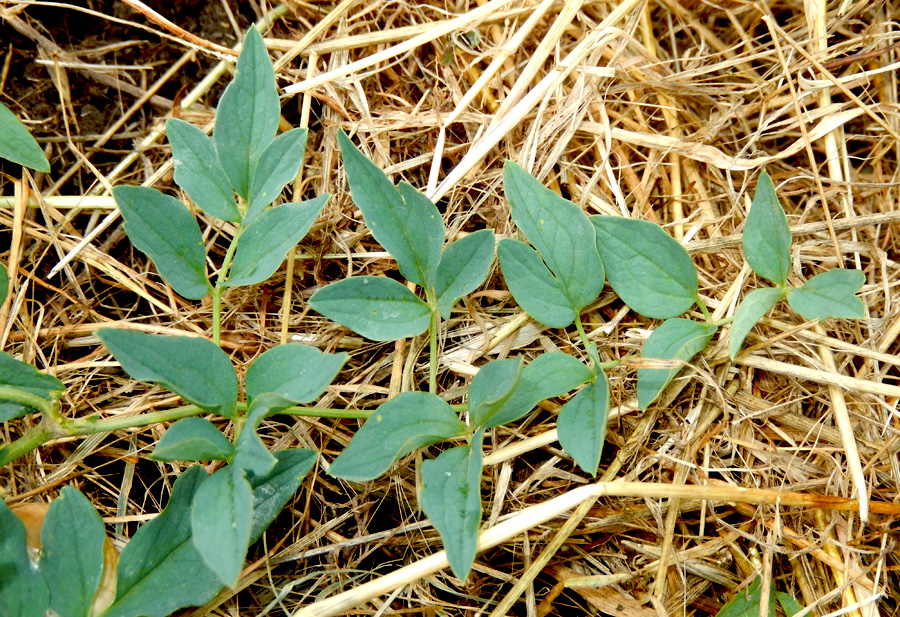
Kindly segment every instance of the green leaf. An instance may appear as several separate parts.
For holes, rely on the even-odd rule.
[[[253,496],[250,485],[239,467],[229,466],[218,471],[199,487],[191,506],[191,525],[194,545],[208,567],[227,585],[233,587],[237,582],[248,548],[251,528]]]
[[[564,353],[543,353],[525,367],[518,384],[509,398],[500,409],[495,412],[484,426],[489,428],[513,422],[528,413],[541,401],[564,394],[594,378],[593,372],[576,358]]]
[[[1,306],[8,296],[9,290],[9,279],[7,270],[5,266],[0,262],[0,304]]]
[[[331,465],[328,471],[330,475],[357,482],[368,481],[378,476],[388,469],[395,461],[421,447],[465,434],[465,426],[457,417],[447,403],[435,395],[422,392],[404,392],[382,404],[354,436],[350,443]]]
[[[596,250],[595,237],[587,217],[579,207],[547,188],[511,160],[504,164],[504,190],[511,207],[512,217],[516,224],[540,254],[549,269],[560,283],[568,301],[568,305],[575,313],[598,297],[604,285],[604,266]]]
[[[150,257],[160,274],[175,291],[186,298],[197,300],[204,298],[209,290],[209,285],[205,271],[205,249],[201,232],[196,220],[181,202],[152,188],[125,185],[114,187],[113,195],[125,221],[125,230],[133,244]]]
[[[830,317],[839,318],[861,319],[866,315],[863,301],[855,295],[865,282],[865,275],[860,270],[832,269],[815,276],[807,281],[802,287],[791,289],[786,296],[791,308],[806,320],[823,319]]]
[[[586,386],[561,408],[558,419],[557,428],[560,443],[582,469],[593,476],[597,473],[602,449],[606,439],[607,421],[610,408],[609,384],[606,377],[601,369],[594,381]]]
[[[328,285],[317,291],[308,302],[317,312],[367,338],[378,341],[387,341],[419,335],[429,328],[432,310],[411,291],[399,282],[385,277],[360,276],[344,279]]]
[[[50,608],[61,617],[89,617],[92,603],[101,579],[104,561],[103,546],[106,536],[103,522],[90,501],[76,489],[63,486],[60,496],[52,502],[41,530],[42,555],[40,561],[40,570],[50,590]]]
[[[172,149],[174,164],[174,181],[182,187],[201,210],[217,218],[233,222],[240,222],[241,216],[234,196],[234,192],[218,160],[212,140],[200,129],[185,121],[175,118],[171,118],[166,121],[166,130]]]
[[[277,461],[268,450],[257,433],[258,428],[265,417],[270,414],[279,412],[293,405],[294,402],[274,393],[266,393],[256,397],[251,404],[245,424],[236,442],[236,454],[232,464],[236,467],[240,468],[255,476],[264,476],[270,473]]]
[[[759,320],[772,309],[777,302],[786,294],[785,289],[778,287],[769,287],[754,290],[749,293],[738,307],[735,313],[729,340],[729,354],[732,359],[739,353],[746,337]]]
[[[668,319],[653,332],[644,344],[641,354],[643,358],[666,360],[690,361],[695,355],[705,347],[715,332],[716,327],[685,319]],[[681,366],[665,369],[637,369],[637,394],[640,409],[645,409],[650,405],[680,370]]]
[[[791,617],[803,610],[803,608],[794,597],[789,594],[782,592],[776,592],[774,594],[784,610],[787,617]]]
[[[302,202],[283,204],[264,212],[245,229],[240,237],[233,264],[225,282],[226,286],[251,285],[259,283],[269,278],[279,267],[287,255],[306,234],[312,224],[321,212],[330,195],[326,194],[314,199]]]
[[[261,35],[252,25],[247,31],[233,81],[226,88],[218,104],[213,140],[220,164],[234,189],[240,196],[249,201],[250,183],[258,161],[262,153],[274,139],[280,119],[280,107],[275,82],[275,74]]]
[[[307,404],[318,398],[333,380],[349,357],[347,353],[326,354],[315,348],[299,344],[284,344],[268,350],[258,357],[246,372],[245,383],[248,401],[252,401],[261,394],[268,392],[277,393],[299,404]]]
[[[791,235],[785,213],[776,195],[774,185],[768,173],[763,170],[758,179],[756,190],[743,230],[742,242],[746,259],[751,268],[755,273],[781,287],[785,285],[790,267],[790,255]]]
[[[275,453],[276,465],[267,475],[256,477],[251,475],[249,478],[253,492],[253,503],[250,542],[255,542],[275,518],[298,489],[304,477],[316,461],[317,453],[309,450],[299,449],[282,450]]]
[[[151,455],[154,460],[167,461],[187,461],[230,460],[234,454],[234,448],[225,436],[209,420],[193,417],[188,417],[175,422],[166,432]]]
[[[307,128],[294,128],[280,135],[263,151],[256,166],[250,184],[249,205],[243,224],[248,225],[278,196],[287,184],[295,179],[302,165],[307,139]]]
[[[358,150],[343,131],[339,131],[338,138],[344,162],[344,166],[354,203],[358,206],[372,235],[397,261],[400,272],[407,280],[426,288],[433,287],[444,238],[444,226],[440,213],[432,202],[408,184],[401,182],[398,190],[381,170]]]
[[[236,420],[236,405],[238,390],[237,376],[229,358],[218,346],[206,339],[187,337],[172,337],[151,335],[142,332],[116,329],[100,329],[96,333],[129,375],[134,379],[160,384],[204,410]]]
[[[577,314],[571,306],[562,283],[554,277],[535,250],[523,242],[507,238],[500,241],[498,247],[498,257],[507,287],[520,306],[534,319],[550,327],[564,328],[573,322]]]
[[[749,586],[748,588],[737,593],[734,598],[722,607],[715,617],[759,617],[761,600],[761,580],[758,576]],[[775,606],[775,594],[771,593],[769,599],[768,615],[771,617],[776,617]]]
[[[46,173],[50,171],[49,163],[40,147],[24,125],[13,112],[8,109],[4,104],[0,103],[0,150],[0,157],[32,169]]]
[[[596,232],[597,249],[606,268],[607,280],[623,301],[635,311],[645,316],[657,319],[667,319],[684,313],[697,301],[698,285],[696,270],[686,250],[660,227],[648,221],[611,216],[590,216]]]
[[[485,229],[470,234],[452,243],[443,251],[436,273],[434,286],[437,299],[437,307],[444,319],[449,319],[452,307],[459,298],[471,292],[484,282],[490,269],[494,253],[494,230]]]
[[[102,617],[165,617],[184,607],[203,605],[215,596],[223,586],[216,575],[206,566],[194,547],[191,537],[190,512],[194,496],[208,477],[202,466],[193,466],[184,471],[175,482],[168,505],[157,517],[141,526],[123,550],[119,559],[116,600]]]
[[[469,388],[469,412],[472,424],[476,426],[485,426],[495,414],[501,410],[514,393],[523,375],[523,360],[519,359],[506,359],[493,361],[481,367],[473,378]]]
[[[481,518],[480,486],[482,467],[481,439],[473,439],[473,444],[450,449],[442,453],[437,458],[422,462],[421,471],[423,485],[420,497],[421,506],[442,538],[452,571],[460,581],[464,581],[468,574],[477,551],[477,536]]]
[[[43,617],[49,606],[49,592],[41,574],[31,563],[28,553],[25,527],[21,520],[8,507],[4,501],[0,498],[0,582],[0,617]]]
[[[57,378],[40,372],[33,366],[13,358],[4,352],[0,351],[0,385],[15,388],[38,396],[48,400],[55,400],[65,388],[64,384]],[[5,401],[0,398],[0,423],[18,417],[38,410],[17,402]]]

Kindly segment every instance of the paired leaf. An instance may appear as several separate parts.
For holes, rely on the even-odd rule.
[[[785,213],[776,195],[774,185],[768,173],[763,170],[758,179],[756,190],[742,233],[742,242],[746,259],[751,268],[755,273],[781,287],[786,284],[790,266],[790,253],[791,235]]]
[[[785,296],[785,289],[778,287],[771,287],[757,289],[750,292],[738,307],[735,313],[729,340],[729,354],[732,359],[739,353],[746,337],[752,329],[764,315],[768,313],[781,298]]]
[[[598,297],[604,285],[604,266],[597,252],[594,234],[583,211],[577,206],[544,186],[512,161],[507,161],[504,166],[504,190],[511,207],[513,220],[535,248],[560,285],[567,301],[567,306],[575,313]],[[508,283],[510,278],[501,258],[501,265]],[[510,289],[514,296],[519,301],[514,290]]]
[[[0,617],[44,617],[49,605],[49,593],[45,582],[39,571],[32,565],[28,553],[25,527],[19,517],[11,511],[4,501],[0,498],[0,582]]]
[[[165,617],[184,607],[204,605],[224,586],[217,576],[207,567],[191,541],[191,504],[197,491],[207,478],[206,473],[201,466],[193,466],[184,471],[175,482],[169,503],[160,515],[141,526],[123,550],[119,559],[116,601],[102,617]]]
[[[307,139],[307,128],[295,128],[280,135],[261,153],[250,182],[249,206],[243,222],[246,226],[255,219],[281,192],[287,184],[295,179],[302,165]]]
[[[563,328],[572,323],[577,315],[568,298],[563,284],[551,272],[534,249],[523,242],[507,238],[500,241],[498,247],[498,257],[506,284],[518,304],[534,319],[550,327]]]
[[[251,543],[258,539],[298,489],[305,475],[309,472],[317,457],[317,453],[309,450],[299,449],[282,450],[275,453],[276,465],[268,474],[249,478],[253,492],[252,522],[250,536]]]
[[[32,169],[46,173],[50,171],[49,163],[40,147],[24,125],[13,112],[8,109],[4,104],[0,103],[0,142],[0,157]]]
[[[493,361],[481,367],[472,380],[469,389],[469,412],[472,423],[476,426],[485,426],[496,413],[501,410],[514,393],[519,383],[523,373],[523,360],[519,359],[506,359]]]
[[[482,468],[481,439],[475,438],[472,445],[456,447],[441,453],[436,459],[424,461],[421,470],[423,484],[420,499],[422,508],[442,538],[453,573],[461,582],[467,577],[477,551],[477,538],[481,517],[480,485]]]
[[[320,396],[335,377],[349,357],[346,353],[329,354],[312,347],[299,344],[285,344],[268,350],[256,359],[247,371],[245,381],[248,400],[252,403],[259,395],[268,392],[276,393],[299,404],[310,403]]]
[[[449,319],[452,307],[459,298],[471,292],[484,282],[492,263],[494,252],[494,234],[492,230],[484,229],[473,233],[452,243],[443,251],[436,273],[434,286],[437,299],[437,308],[444,319]]]
[[[835,268],[812,277],[802,287],[791,289],[786,296],[791,308],[806,320],[821,319],[830,317],[839,318],[861,319],[865,316],[864,303],[856,294],[865,282],[865,275],[860,271]]]
[[[328,474],[348,480],[360,482],[371,480],[386,471],[395,461],[419,448],[464,434],[465,426],[457,417],[447,403],[435,395],[422,392],[404,392],[382,404],[357,432],[344,450],[330,466]]]
[[[529,412],[541,401],[561,395],[593,379],[593,372],[578,360],[568,354],[558,353],[545,353],[539,356],[524,368],[520,379],[512,394],[500,408],[494,412],[484,426],[488,428],[503,425],[517,420]]]
[[[685,319],[669,319],[652,332],[642,348],[641,357],[665,360],[674,360],[686,362],[690,360],[705,347],[715,332],[717,327]],[[672,368],[654,369],[638,369],[637,374],[637,394],[640,409],[645,409],[652,403],[676,374],[682,369],[680,365]]]
[[[234,448],[225,436],[209,420],[193,417],[182,419],[174,423],[166,432],[151,455],[153,459],[163,461],[187,461],[230,460],[234,454]]]
[[[48,400],[55,400],[65,388],[62,382],[55,377],[39,372],[34,366],[15,359],[4,352],[0,352],[0,386],[10,387],[27,392]],[[38,410],[27,405],[3,399],[0,395],[0,422],[9,420]]]
[[[581,390],[560,409],[557,425],[558,437],[561,445],[584,471],[592,475],[597,473],[602,449],[606,439],[607,421],[610,408],[610,397],[608,381],[603,371],[598,371],[596,379]]]
[[[209,286],[205,271],[205,249],[201,232],[196,220],[181,202],[154,189],[146,187],[124,185],[113,188],[113,195],[125,221],[125,229],[133,244],[150,257],[160,274],[175,291],[186,298],[198,300],[206,296]]]
[[[213,140],[220,164],[235,191],[249,202],[250,185],[259,157],[274,139],[280,119],[280,107],[275,82],[275,74],[261,35],[254,26],[246,33],[233,81],[227,86],[218,104]]]
[[[41,530],[42,555],[40,561],[40,569],[50,590],[50,608],[61,617],[89,617],[94,597],[100,583],[104,562],[103,550],[106,534],[102,520],[90,501],[79,490],[69,487],[63,487],[60,496],[52,502]]]
[[[306,234],[312,224],[321,212],[330,195],[326,194],[311,200],[297,203],[283,204],[264,212],[245,229],[239,239],[236,254],[225,284],[231,286],[257,284],[269,278],[278,268],[284,260],[286,255]]]
[[[310,298],[309,303],[317,312],[367,338],[378,341],[387,341],[419,335],[429,328],[432,310],[411,291],[399,282],[385,277],[360,276],[349,278],[330,284],[319,290]]]
[[[172,149],[174,164],[174,181],[182,187],[201,210],[215,217],[232,222],[240,222],[241,216],[234,196],[234,192],[219,162],[212,140],[200,129],[185,121],[175,118],[169,118],[166,123],[166,130]]]
[[[215,573],[223,583],[231,587],[237,583],[250,540],[253,496],[250,485],[240,467],[228,466],[211,475],[198,489],[191,506],[191,524],[194,546],[203,559],[207,567]]]
[[[441,258],[441,250],[444,238],[444,226],[440,213],[431,201],[405,182],[401,182],[398,190],[382,171],[359,151],[343,131],[339,131],[338,138],[344,162],[344,166],[354,203],[358,206],[372,235],[397,261],[400,272],[407,280],[426,288],[434,286],[435,273]]]
[[[211,341],[198,338],[157,336],[135,331],[112,329],[100,329],[97,334],[132,378],[162,385],[204,410],[235,420],[238,385],[236,373],[227,355]]]
[[[606,268],[607,280],[622,300],[635,311],[645,316],[658,319],[666,319],[683,314],[697,301],[698,285],[696,270],[686,250],[660,227],[648,221],[611,216],[594,215],[590,218],[596,233],[597,249]]]

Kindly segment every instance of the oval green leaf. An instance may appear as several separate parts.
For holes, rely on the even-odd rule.
[[[602,450],[606,439],[607,421],[610,408],[610,398],[608,381],[603,371],[599,371],[595,381],[586,386],[561,408],[558,419],[557,428],[560,443],[586,473],[593,475],[597,473]]]
[[[832,269],[810,278],[802,287],[792,289],[788,292],[787,299],[792,309],[807,320],[833,318],[861,319],[866,315],[863,301],[855,295],[865,282],[865,274],[858,270]]]
[[[435,289],[438,309],[444,319],[449,319],[452,307],[458,299],[474,290],[483,283],[489,271],[493,259],[495,243],[493,230],[485,229],[468,235],[452,243],[444,249],[437,270],[435,280]]]
[[[206,296],[209,286],[205,271],[205,247],[200,229],[195,219],[181,202],[152,188],[135,186],[118,186],[113,188],[113,195],[125,221],[125,230],[134,245],[150,257],[160,274],[175,291],[186,298],[198,300]]]
[[[214,473],[198,489],[191,507],[191,524],[194,546],[203,559],[207,567],[217,575],[222,582],[231,587],[236,584],[245,558],[250,538],[253,496],[250,485],[239,467],[229,466]]]
[[[567,299],[569,308],[576,313],[597,298],[604,285],[604,265],[596,250],[595,237],[586,215],[579,207],[547,188],[511,160],[504,164],[504,190],[511,207],[513,220],[529,241],[537,250],[549,269],[560,283]]]
[[[50,171],[49,163],[40,147],[24,125],[13,112],[8,109],[4,104],[0,103],[0,142],[0,157],[13,162],[38,171],[46,173]]]
[[[101,329],[96,333],[132,378],[162,385],[204,410],[236,420],[236,405],[238,390],[237,376],[229,358],[221,349],[209,340],[198,338],[157,336],[135,331],[112,329]]]
[[[40,372],[33,366],[15,359],[0,350],[0,382],[5,386],[21,390],[48,400],[55,400],[65,388],[64,384],[57,378]],[[36,411],[33,407],[16,402],[5,400],[0,395],[0,423]]]
[[[317,312],[367,338],[378,341],[387,341],[419,335],[429,328],[432,310],[411,291],[399,282],[385,277],[361,276],[349,278],[330,284],[319,290],[310,298],[309,303]]]
[[[174,181],[182,187],[200,209],[217,218],[233,222],[239,222],[241,218],[232,188],[219,163],[212,141],[202,130],[187,122],[176,118],[171,118],[166,121],[166,130],[171,147],[174,164]]]
[[[423,485],[420,498],[421,506],[442,538],[452,571],[460,581],[464,581],[468,574],[477,551],[477,539],[481,518],[481,506],[480,489],[482,466],[482,455],[480,439],[473,439],[473,445],[461,446],[443,452],[437,458],[422,462],[421,471]]]
[[[516,390],[524,371],[522,358],[512,359],[495,360],[481,367],[471,381],[469,389],[469,412],[472,423],[476,426],[485,426],[496,413],[501,410]]]
[[[422,392],[404,392],[381,405],[354,436],[349,444],[330,466],[328,474],[348,480],[360,482],[371,480],[386,471],[395,461],[419,448],[464,434],[465,426],[457,417],[447,403],[435,395]]]
[[[227,86],[218,103],[213,140],[220,164],[234,189],[245,201],[249,201],[250,182],[257,163],[262,153],[274,139],[280,119],[280,106],[276,88],[274,71],[262,37],[255,27],[251,26],[246,33],[233,81]]]
[[[606,268],[607,280],[622,300],[631,308],[642,315],[657,319],[667,319],[684,313],[697,301],[698,283],[696,270],[686,250],[660,227],[652,222],[613,216],[590,216],[596,232],[597,249]]]
[[[269,278],[279,267],[287,255],[305,235],[322,210],[330,195],[326,194],[311,200],[297,203],[283,204],[264,212],[245,229],[240,237],[233,264],[225,282],[226,286],[251,285],[259,283]]]
[[[372,235],[396,260],[401,274],[409,281],[427,288],[434,286],[434,276],[440,260],[444,236],[444,226],[440,213],[431,201],[408,184],[402,182],[398,190],[382,171],[356,148],[342,129],[337,135],[354,204],[358,206]]]
[[[742,233],[742,242],[746,259],[752,270],[760,276],[781,287],[785,285],[790,267],[790,255],[791,235],[786,216],[776,194],[774,185],[768,173],[763,170],[758,179],[756,190]]]
[[[288,183],[295,179],[302,165],[307,139],[307,128],[296,128],[279,135],[261,154],[253,172],[250,185],[249,205],[243,224],[248,226],[270,204],[274,201]]]
[[[523,242],[507,238],[500,241],[498,247],[498,257],[506,284],[516,301],[532,318],[549,327],[562,328],[572,324],[577,314],[572,307],[562,283],[554,277],[535,250]]]
[[[735,313],[729,340],[729,354],[732,359],[739,353],[746,337],[759,320],[772,309],[777,302],[786,294],[785,289],[778,287],[755,289],[748,294],[738,307]]]
[[[0,613],[5,617],[44,617],[49,605],[49,592],[41,574],[31,563],[28,553],[25,528],[21,520],[9,509],[4,500],[0,498],[0,565]]]
[[[329,354],[315,348],[299,344],[285,344],[268,350],[256,359],[247,371],[245,379],[245,385],[248,399],[251,403],[259,395],[268,392],[276,393],[299,404],[311,403],[322,394],[335,377],[349,357],[346,353]]]
[[[711,326],[685,319],[668,319],[652,332],[642,348],[641,357],[665,360],[689,361],[706,346],[716,330],[716,326]],[[669,369],[638,369],[637,374],[637,396],[640,409],[645,409],[651,404],[680,370],[680,365]]]
[[[52,502],[41,529],[42,554],[39,566],[50,591],[50,608],[61,617],[89,617],[93,600],[101,579],[104,561],[103,550],[106,534],[103,522],[90,501],[79,490],[69,487],[63,487],[60,496]]]
[[[228,440],[210,421],[200,418],[192,417],[182,419],[174,423],[166,432],[151,455],[153,459],[163,461],[189,461],[230,460],[234,453],[234,448]]]
[[[280,512],[298,489],[304,477],[316,461],[317,453],[309,450],[300,449],[281,450],[273,454],[277,461],[275,467],[266,475],[249,477],[253,493],[253,503],[250,542],[255,542]]]

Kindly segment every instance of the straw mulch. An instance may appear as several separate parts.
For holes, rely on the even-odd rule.
[[[744,265],[739,235],[760,168],[772,174],[795,234],[791,278],[795,285],[830,267],[861,268],[867,320],[805,323],[782,302],[750,335],[744,355],[728,360],[726,327],[647,413],[635,408],[633,368],[610,371],[614,408],[599,479],[583,474],[554,439],[558,399],[488,436],[482,490],[485,528],[519,523],[523,529],[494,539],[464,583],[421,560],[441,550],[440,540],[417,507],[417,456],[411,456],[375,482],[358,485],[331,479],[323,468],[351,439],[359,420],[277,416],[266,422],[267,441],[273,448],[306,447],[322,452],[322,461],[252,554],[240,586],[187,615],[292,614],[303,606],[324,615],[325,597],[358,593],[330,612],[373,615],[713,615],[761,572],[764,594],[789,593],[813,614],[894,615],[900,606],[898,507],[900,425],[896,338],[900,332],[896,258],[900,138],[897,2],[623,0],[617,3],[519,0],[443,4],[345,1],[339,4],[290,1],[265,34],[285,96],[284,124],[311,128],[305,167],[285,199],[332,193],[325,211],[290,261],[267,284],[226,294],[223,341],[240,373],[264,350],[288,340],[351,353],[352,359],[317,406],[326,409],[370,411],[394,393],[427,387],[427,351],[421,339],[376,345],[310,311],[305,300],[320,286],[352,274],[395,274],[395,264],[372,239],[350,199],[335,138],[341,127],[395,180],[406,179],[438,202],[451,237],[489,226],[502,237],[516,234],[502,190],[501,163],[511,158],[589,213],[618,214],[656,221],[692,251],[707,305],[723,318],[760,282]],[[176,297],[124,236],[107,185],[144,182],[176,195],[163,121],[173,114],[208,129],[233,56],[221,51],[269,7],[211,2],[155,3],[166,24],[117,3],[97,1],[84,8],[2,2],[4,102],[27,121],[50,155],[53,172],[16,184],[22,172],[7,164],[0,180],[0,257],[14,273],[15,292],[0,314],[0,348],[65,380],[64,412],[73,417],[121,418],[180,405],[170,392],[127,379],[92,333],[99,326],[208,336],[210,306]],[[77,486],[93,500],[120,545],[163,506],[180,467],[146,458],[167,427],[155,425],[52,442],[0,470],[0,491],[9,502],[51,499],[63,484]],[[441,331],[440,389],[452,403],[464,402],[467,384],[478,367],[493,358],[558,350],[584,356],[575,330],[551,330],[524,318],[495,267],[487,283],[463,302]],[[583,316],[606,361],[636,353],[655,324],[634,314],[608,291]],[[233,229],[199,214],[214,268]],[[3,425],[3,440],[15,440],[38,421],[27,417]],[[557,509],[528,521],[520,512],[536,503]],[[406,564],[403,582],[369,590]]]

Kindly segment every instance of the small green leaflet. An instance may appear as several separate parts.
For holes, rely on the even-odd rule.
[[[113,329],[99,329],[97,334],[133,379],[160,384],[201,408],[212,413],[235,419],[238,390],[237,376],[229,358],[221,349],[209,340],[200,338],[156,336],[136,331]]]
[[[404,392],[382,404],[356,433],[350,443],[330,466],[328,474],[348,480],[360,482],[373,479],[388,469],[395,461],[419,448],[465,434],[465,426],[457,417],[447,403],[435,395],[422,392]]]
[[[298,489],[304,477],[316,461],[317,453],[309,450],[299,449],[280,450],[274,454],[277,461],[275,466],[267,475],[260,477],[249,476],[253,494],[252,522],[249,542],[255,542],[280,512]]]
[[[492,230],[486,229],[470,234],[448,245],[443,251],[437,270],[434,284],[438,310],[444,319],[449,319],[452,307],[459,298],[471,292],[484,282],[493,260],[494,250],[494,234]]]
[[[452,571],[460,581],[464,581],[470,570],[477,551],[477,539],[481,516],[480,486],[482,469],[481,431],[472,440],[472,444],[453,448],[442,453],[436,458],[422,462],[421,471],[423,485],[420,497],[421,506],[442,538]]]
[[[506,284],[517,303],[533,318],[548,327],[563,328],[572,323],[577,315],[567,296],[564,284],[556,278],[542,260],[536,251],[523,242],[505,237],[499,243],[497,253]]]
[[[0,141],[0,157],[32,169],[46,173],[50,171],[49,163],[40,147],[24,125],[13,112],[8,109],[4,104],[0,102],[0,133],[3,137]]]
[[[485,426],[496,413],[502,409],[515,391],[523,374],[524,362],[520,359],[511,359],[495,360],[481,367],[471,381],[469,389],[469,412],[471,420],[474,426]]]
[[[319,290],[310,298],[309,303],[317,312],[367,338],[378,341],[388,341],[418,335],[426,331],[430,325],[431,309],[411,291],[399,282],[385,277],[361,276],[344,279],[328,285]]]
[[[754,290],[748,294],[738,307],[735,313],[729,340],[729,354],[732,359],[739,353],[746,337],[752,329],[764,315],[768,313],[774,306],[786,293],[784,289],[779,287],[768,287]]]
[[[149,256],[164,279],[178,293],[186,298],[198,300],[206,296],[209,286],[205,271],[205,249],[201,232],[196,220],[181,202],[152,188],[125,185],[114,187],[113,195],[125,221],[125,230],[134,245]]]
[[[233,81],[227,86],[218,103],[213,141],[221,166],[234,189],[245,201],[249,201],[250,184],[260,156],[274,139],[280,119],[280,108],[275,81],[275,74],[261,35],[252,25],[247,31]]]
[[[248,400],[252,403],[259,395],[267,392],[276,393],[299,404],[310,403],[320,396],[332,381],[349,357],[347,353],[328,354],[313,347],[297,344],[285,344],[273,348],[265,352],[255,360],[246,373],[245,382]]]
[[[865,282],[865,274],[860,271],[835,268],[817,275],[807,281],[802,287],[791,289],[787,295],[788,302],[793,310],[807,320],[822,319],[831,317],[838,318],[861,319],[866,315],[863,301],[855,295]]]
[[[231,286],[257,284],[269,278],[279,267],[287,255],[306,234],[312,224],[321,212],[330,195],[326,194],[304,202],[283,204],[265,211],[245,229],[239,239],[234,261],[225,284]]]
[[[0,375],[2,375],[2,385],[22,390],[49,400],[56,399],[65,388],[63,383],[55,377],[40,372],[33,366],[15,359],[0,350]],[[0,399],[0,422],[9,420],[37,410],[19,403]]]
[[[0,614],[4,617],[44,617],[49,605],[49,593],[43,578],[38,570],[32,566],[27,550],[26,534],[24,524],[9,508],[3,499],[0,499],[0,560],[3,582],[0,586]]]
[[[40,562],[40,569],[50,590],[50,608],[61,617],[89,617],[94,596],[100,583],[104,563],[103,546],[106,536],[103,521],[89,500],[79,490],[69,487],[63,487],[60,496],[52,502],[41,530],[42,555]]]
[[[216,427],[209,420],[193,417],[181,419],[173,424],[166,432],[151,455],[153,459],[163,461],[175,461],[182,460],[189,461],[230,460],[234,453],[234,447]]]
[[[295,179],[302,165],[307,139],[307,129],[296,128],[288,131],[280,135],[263,151],[255,168],[250,185],[249,205],[243,224],[248,226],[278,196],[287,184]]]
[[[276,393],[266,393],[255,397],[251,404],[244,426],[236,441],[236,455],[233,460],[232,464],[246,471],[253,476],[265,476],[269,474],[276,464],[276,460],[265,446],[257,431],[263,419],[268,415],[280,412],[292,406],[294,402]]]
[[[653,332],[644,344],[641,353],[641,357],[668,360],[690,361],[695,355],[705,347],[715,332],[716,327],[685,319],[668,319]],[[637,369],[637,396],[640,409],[645,409],[652,403],[676,374],[682,369],[679,365],[672,368],[654,369]]]
[[[742,242],[746,259],[752,270],[760,276],[781,287],[786,284],[790,265],[790,253],[791,235],[785,213],[776,195],[774,185],[768,173],[763,170],[758,179],[756,190],[742,233]]]
[[[588,384],[560,409],[557,425],[558,437],[561,445],[584,471],[592,475],[596,475],[606,436],[607,421],[610,408],[610,398],[608,381],[603,371],[599,370],[595,380]]]
[[[596,232],[597,249],[606,267],[607,278],[611,286],[626,304],[641,315],[658,319],[666,319],[683,314],[697,301],[698,285],[696,270],[690,257],[684,248],[657,225],[648,221],[611,216],[594,215],[590,218]]]
[[[759,617],[760,613],[761,595],[761,580],[758,576],[747,588],[738,592],[733,599],[723,606],[718,613],[716,617]],[[776,617],[775,606],[775,594],[771,593],[769,599],[769,605],[767,613],[768,617]]]
[[[166,131],[171,145],[174,164],[174,181],[181,186],[199,208],[208,214],[227,221],[240,222],[241,216],[231,186],[220,165],[211,139],[200,129],[180,119],[171,118],[166,121]]]

